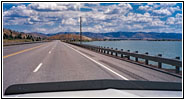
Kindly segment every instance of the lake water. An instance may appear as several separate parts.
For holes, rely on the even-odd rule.
[[[153,55],[162,54],[162,57],[169,58],[174,58],[178,56],[179,57],[180,57],[181,62],[182,60],[182,41],[149,41],[133,40],[134,41],[130,40],[124,40],[122,41],[99,41],[87,42],[83,42],[83,44],[87,44],[99,46],[103,46],[111,48],[118,48],[119,50],[122,49],[125,51],[128,50],[130,50],[130,52],[138,51],[139,53],[143,53],[147,52],[150,54],[148,55]],[[166,68],[171,68],[173,67],[163,64],[163,67]],[[155,62],[150,62],[150,63],[155,65]]]

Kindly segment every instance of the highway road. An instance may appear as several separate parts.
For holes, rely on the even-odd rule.
[[[110,79],[131,80],[155,81],[176,82],[180,82],[183,80],[177,77],[154,70],[137,65],[107,56],[91,51],[69,44],[61,42],[58,40],[50,42],[31,44],[19,45],[9,46],[3,47],[3,92],[9,86],[14,84],[27,83],[53,82],[62,81],[86,80],[105,79]]]

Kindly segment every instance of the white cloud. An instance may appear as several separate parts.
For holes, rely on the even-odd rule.
[[[146,4],[150,5],[154,5],[154,3],[150,3],[152,2]]]
[[[176,16],[174,17],[169,17],[166,22],[166,24],[173,25],[179,25],[180,28],[182,24],[182,14],[178,14],[180,13],[176,14]]]
[[[131,27],[135,27],[137,29],[143,29],[143,26],[139,24],[135,24]]]
[[[81,5],[79,4],[69,3],[71,4],[67,3],[33,3],[28,6],[29,7],[36,10],[45,11],[60,11],[71,10],[75,11],[79,10]]]
[[[171,11],[173,13],[176,11],[181,11],[180,7],[178,6],[176,7],[172,7],[168,8],[170,12]]]
[[[10,10],[3,12],[3,15],[6,16],[21,16],[25,17],[25,16],[29,17],[30,16],[38,14],[37,13],[37,12],[28,8],[24,5],[22,5],[15,7],[14,5]]]
[[[10,18],[6,18],[8,19],[4,22],[6,23],[2,23],[5,25],[20,25],[29,24],[28,19],[26,18],[20,18],[22,19],[18,18],[14,18],[12,21]],[[10,20],[9,21],[9,19],[10,19]]]
[[[42,28],[38,27],[40,28],[34,28],[34,31],[37,32],[46,32],[48,30],[46,28]]]
[[[166,22],[168,24],[174,24],[175,22],[175,18],[173,17],[169,17]]]
[[[115,14],[123,14],[123,15],[127,13],[131,10],[133,9],[131,5],[127,3],[120,3],[122,4],[115,5],[111,5],[104,7],[106,6],[100,6],[96,8],[97,10],[96,11],[102,10],[99,12],[102,12],[104,14],[110,14],[108,15],[112,14],[110,15]]]
[[[136,23],[134,22],[141,23],[148,23],[152,21],[152,15],[151,17],[149,13],[140,14],[134,13],[129,13],[127,17],[123,19],[126,21],[129,21],[131,23]]]
[[[141,7],[140,5],[138,9],[141,10],[143,10],[148,11],[153,10],[150,6],[146,5],[146,6],[141,5]]]
[[[161,19],[155,19],[155,21],[154,19],[150,25],[151,26],[155,26],[160,27],[164,26],[165,22],[160,20]]]
[[[160,20],[160,16],[169,16],[176,11],[180,11],[181,10],[179,6],[175,6],[171,4],[164,4],[164,7],[160,7],[161,5],[154,3],[150,3],[144,6],[142,5],[139,6],[138,10],[142,10],[146,12],[142,13],[134,12],[135,9],[129,4],[127,3],[121,3],[116,5],[102,6],[100,4],[96,3],[40,3],[32,3],[27,6],[23,5],[19,5],[8,10],[3,12],[4,17],[3,19],[4,25],[25,25],[29,26],[29,25],[33,27],[34,28],[29,30],[31,31],[35,31],[47,33],[54,33],[62,31],[79,32],[79,18],[81,15],[82,19],[83,31],[90,32],[102,32],[125,31],[141,31],[141,30],[145,31],[145,29],[145,28],[150,27],[154,28],[157,27],[167,27],[167,25],[182,24],[182,14],[177,14],[175,18],[174,16],[174,21],[168,17],[170,19],[164,20]],[[92,9],[92,11],[80,11],[80,8]],[[148,31],[153,31],[157,29],[155,29],[146,29]],[[159,16],[153,15],[153,14],[153,13],[158,15]],[[169,31],[167,30],[162,30],[165,31]]]
[[[175,3],[159,3],[161,4],[153,3],[147,3],[147,5],[143,5],[139,6],[139,8],[137,9],[147,11],[151,11],[156,14],[165,15],[171,15],[176,11],[181,11],[180,7],[178,6],[174,6],[177,4]]]
[[[127,3],[122,3],[118,4],[118,7],[121,7],[123,9],[129,9],[129,10],[133,9],[131,5]]]
[[[159,10],[153,10],[153,13],[164,15],[172,15],[172,13],[167,9],[161,9]]]
[[[67,19],[62,19],[62,22],[61,23],[65,25],[78,25],[78,19],[69,18]]]
[[[164,7],[169,6],[175,6],[177,4],[175,3],[160,3],[160,5]]]

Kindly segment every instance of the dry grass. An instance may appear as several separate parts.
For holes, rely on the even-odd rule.
[[[26,39],[15,39],[13,40],[3,39],[3,43],[13,43],[26,42],[32,42],[32,40]]]

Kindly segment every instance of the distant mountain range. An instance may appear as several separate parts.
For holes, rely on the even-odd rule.
[[[92,38],[103,39],[177,39],[181,40],[182,38],[182,34],[180,33],[164,33],[148,32],[116,32],[102,33],[98,33],[86,32],[81,33],[85,36]],[[68,33],[72,34],[71,33],[75,34],[79,34],[79,32],[58,32],[60,33],[48,34],[46,35],[49,36],[60,34],[70,34]]]
[[[182,34],[180,33],[164,33],[148,32],[116,32],[100,33],[84,32],[83,31],[82,35],[87,37],[85,38],[100,39],[175,39],[182,40]],[[62,36],[59,34],[74,34],[79,35],[79,32],[60,32],[51,34],[47,34],[34,32],[30,33],[18,32],[7,29],[3,29],[3,33],[5,34],[5,33],[9,35],[10,33],[14,35],[18,34],[22,34],[22,36],[30,35],[34,37],[48,38],[53,37]]]

